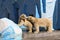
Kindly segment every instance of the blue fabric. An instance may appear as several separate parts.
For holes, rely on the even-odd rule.
[[[42,0],[43,8],[43,13],[46,13],[46,0]]]
[[[15,5],[15,0],[0,0],[1,4],[0,2],[0,18],[2,18],[6,17],[12,20],[16,23],[18,22],[17,19],[18,21],[18,16],[16,19],[16,15],[18,15],[16,12],[16,8],[13,6],[15,6],[14,3]]]
[[[17,1],[19,5],[19,14],[20,16],[23,12],[24,13],[28,16],[31,15],[36,16],[36,5],[38,10],[39,16],[41,19],[41,9],[40,0],[17,0]]]
[[[41,13],[40,0],[16,0],[18,1],[12,0],[0,0],[0,18],[2,18],[6,17],[10,19],[16,23],[18,23],[18,19],[21,14],[24,13],[28,16],[31,15],[36,16],[36,5],[38,10],[39,16],[40,17],[41,17]]]
[[[15,18],[15,23],[18,23],[19,15],[18,16],[19,12],[19,6],[17,2],[14,2],[13,6],[14,10]]]
[[[60,29],[58,24],[56,23],[59,22],[58,19],[58,0],[56,0],[54,12],[53,17],[53,26],[55,30]]]
[[[59,30],[60,30],[60,0],[56,0],[55,9],[53,19],[54,17],[53,22],[54,22],[53,25],[54,29]]]
[[[22,40],[22,30],[18,27],[20,26],[18,26],[13,22],[10,20],[6,18],[4,18],[2,19],[6,21],[7,23],[8,21],[8,27],[1,32],[0,31],[1,36],[0,34],[0,40]],[[16,31],[14,30],[19,29]],[[17,33],[15,32],[20,31]]]
[[[43,17],[41,15],[41,1],[39,0],[35,0],[36,5],[35,3],[36,6],[37,6],[37,12],[38,10],[39,18]],[[37,14],[37,13],[36,12],[35,16]],[[36,7],[35,8],[36,11]],[[38,16],[38,15],[37,15],[37,16]]]

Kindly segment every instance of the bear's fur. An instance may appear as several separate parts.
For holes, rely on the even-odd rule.
[[[48,28],[48,32],[52,32],[52,21],[50,19],[46,18],[37,18],[30,16],[28,16],[27,20],[28,20],[33,23],[33,24],[36,29],[37,30],[33,33],[38,33],[39,31],[39,27],[43,27]]]
[[[26,26],[30,33],[31,31],[32,33],[32,26],[31,22],[28,21],[25,14],[22,14],[19,19],[18,24],[20,26],[24,25],[25,26]]]

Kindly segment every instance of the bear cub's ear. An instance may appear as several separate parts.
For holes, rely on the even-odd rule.
[[[25,22],[25,19],[22,20]]]

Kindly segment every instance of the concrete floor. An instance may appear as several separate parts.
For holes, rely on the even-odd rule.
[[[39,34],[31,33],[25,33],[24,31],[23,36],[23,40],[60,40],[60,31],[54,31],[51,33],[43,32],[37,33]]]

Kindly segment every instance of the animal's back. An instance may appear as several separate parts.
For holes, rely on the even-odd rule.
[[[42,26],[47,25],[51,23],[51,20],[47,18],[38,18],[38,24],[40,25],[44,25]]]

